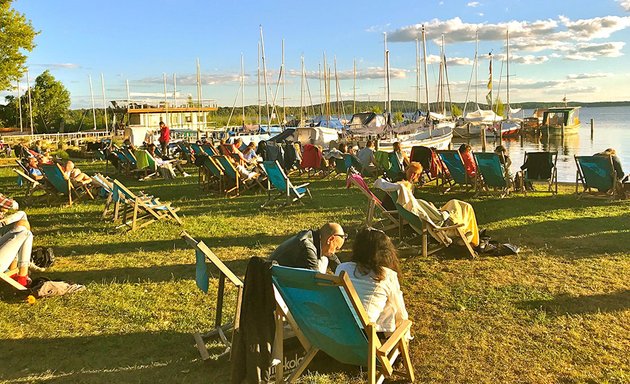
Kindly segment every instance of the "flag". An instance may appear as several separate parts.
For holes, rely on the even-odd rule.
[[[486,97],[487,104],[490,105],[492,104],[492,57],[490,54],[489,71],[489,77],[487,85],[487,88],[489,91]]]

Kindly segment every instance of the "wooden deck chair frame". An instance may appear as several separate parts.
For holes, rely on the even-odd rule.
[[[103,210],[102,218],[106,218],[113,199],[113,183],[100,173],[96,173],[98,174],[93,175],[92,179],[94,184],[106,191],[107,195],[104,211]]]
[[[579,159],[595,157],[605,159],[605,156],[580,156],[574,155],[577,169],[576,174],[575,192],[578,198],[586,197],[595,198],[608,199],[610,200],[615,199],[618,193],[623,195],[623,186],[617,177],[612,160],[612,156],[608,156],[608,161],[603,160],[606,164],[607,169],[606,170],[611,182],[612,188],[604,192],[594,190],[595,187],[590,186]],[[579,186],[582,185],[582,192],[579,191]]]
[[[47,180],[53,187],[49,191],[49,196],[54,196],[61,192],[68,197],[68,203],[71,207],[73,203],[73,194],[77,200],[87,195],[90,199],[94,200],[94,197],[91,192],[89,187],[86,185],[78,183],[73,183],[66,175],[59,164],[55,163],[56,164],[46,164],[42,165],[42,172],[45,176]],[[63,184],[68,186],[64,189],[58,188],[57,182],[53,181],[54,177],[59,178],[59,184],[63,179]]]
[[[260,207],[265,208],[270,203],[280,198],[284,197],[285,201],[284,205],[288,205],[300,200],[306,195],[312,198],[310,191],[307,187],[311,184],[307,183],[295,186],[293,184],[282,168],[277,160],[274,161],[264,161],[263,166],[267,175],[267,181],[268,185],[266,189],[268,194],[267,200]],[[273,168],[277,168],[278,173],[284,180],[285,187],[280,188],[273,183],[273,178],[271,175]],[[272,192],[274,189],[278,189],[278,194],[273,197]],[[304,193],[298,190],[304,188]]]
[[[513,183],[510,177],[507,169],[506,169],[501,165],[505,162],[500,161],[504,154],[497,154],[493,152],[474,152],[473,156],[475,160],[477,171],[477,176],[475,192],[475,196],[479,196],[482,192],[493,193],[490,188],[496,189],[496,193],[502,198],[508,196],[513,189]],[[486,155],[496,157],[496,161],[502,169],[502,173],[505,186],[500,186],[502,187],[488,185],[488,180],[484,177],[484,173],[478,161],[478,157]]]
[[[445,167],[448,171],[448,175],[443,171],[437,182],[439,191],[443,193],[449,192],[454,186],[458,184],[465,188],[465,191],[469,191],[476,188],[476,178],[471,180],[467,173],[461,156],[457,150],[439,150],[437,153]],[[464,180],[463,184],[455,180],[453,177],[453,172],[460,172],[464,174]],[[451,163],[451,159],[445,160],[445,157],[450,155],[459,158],[459,162]],[[448,166],[450,162],[452,166],[459,167],[455,170],[451,170]]]
[[[226,197],[236,197],[240,195],[241,178],[239,173],[234,166],[230,161],[227,156],[214,156],[213,158],[216,164],[220,165],[223,172],[224,178],[223,176],[224,181],[223,185],[224,189],[224,193]],[[230,187],[228,187],[228,181],[230,181]],[[234,195],[230,196],[231,192]]]
[[[380,227],[384,231],[396,228],[400,225],[399,219],[393,216],[398,214],[398,211],[391,211],[386,209],[378,198],[373,194],[371,190],[363,188],[350,174],[347,179],[353,185],[357,187],[366,198],[368,202],[368,206],[366,216],[365,225],[369,227]],[[378,210],[379,215],[381,216],[381,220],[375,222],[375,212]]]
[[[403,320],[387,340],[381,341],[377,335],[375,324],[370,322],[362,303],[347,273],[343,271],[340,276],[323,274],[311,271],[278,266],[272,266],[272,274],[281,269],[304,273],[313,274],[316,285],[338,287],[350,312],[354,315],[353,319],[358,329],[365,337],[365,347],[367,351],[367,360],[365,364],[368,370],[368,377],[367,382],[371,384],[382,382],[386,377],[391,377],[395,373],[401,374],[410,382],[414,381],[415,377],[409,353],[409,347],[406,336],[410,331],[412,324],[411,320]],[[281,321],[286,318],[306,352],[303,359],[287,379],[287,383],[294,383],[299,378],[309,365],[320,349],[308,340],[307,336],[299,325],[300,321],[292,311],[292,305],[285,295],[284,288],[277,282],[277,273],[273,278],[274,289],[280,294],[282,304],[277,301],[276,312],[276,333],[275,340],[283,340],[284,328]],[[282,383],[284,370],[283,363],[276,365],[276,383]],[[395,372],[394,363],[400,356],[405,372]],[[276,347],[278,356],[283,356],[283,343],[277,343]],[[308,326],[308,321],[304,320],[301,325]],[[293,312],[297,308],[293,307]]]
[[[18,290],[23,291],[27,290],[27,288],[17,282],[17,281],[10,277],[11,276],[18,273],[19,269],[17,268],[12,270],[8,270],[4,272],[0,272],[0,280],[4,280],[5,282],[13,287]]]
[[[19,169],[13,169],[14,172],[25,181],[26,187],[26,192],[25,197],[27,198],[31,196],[35,191],[40,190],[46,190],[45,185],[34,179]]]
[[[230,353],[233,339],[228,340],[225,333],[232,329],[236,330],[239,325],[239,319],[241,310],[243,293],[244,286],[242,281],[218,258],[206,244],[193,238],[183,230],[180,235],[186,242],[191,247],[195,250],[197,259],[196,263],[197,267],[197,271],[196,280],[204,278],[207,285],[207,262],[215,266],[219,271],[219,281],[217,291],[217,301],[215,309],[215,319],[214,328],[210,331],[205,333],[195,332],[193,336],[197,347],[203,360],[208,360],[210,357],[204,341],[217,335],[226,348],[219,357]],[[234,286],[237,290],[237,295],[234,321],[227,323],[223,322],[224,299],[226,284],[226,280]],[[205,259],[201,265],[202,261],[199,258],[202,253]],[[208,287],[199,287],[207,293]]]
[[[127,226],[132,231],[146,226],[155,221],[169,218],[173,218],[179,225],[183,225],[176,212],[179,210],[171,207],[169,203],[158,202],[160,200],[149,196],[138,196],[132,192],[119,181],[115,179],[113,180],[114,186],[113,196],[114,202],[114,222],[118,219],[122,204],[122,224],[117,227]],[[124,196],[116,196],[116,191],[117,187],[121,191]],[[131,219],[127,219],[127,215],[131,209]],[[139,223],[144,220],[142,224]]]
[[[542,154],[549,154],[551,157],[551,162],[552,166],[551,171],[551,177],[548,179],[532,179],[528,177],[528,169],[523,170],[521,171],[520,184],[519,186],[521,191],[527,196],[527,191],[525,183],[528,181],[547,181],[547,191],[554,195],[558,194],[557,164],[558,152],[556,151],[539,151],[529,152],[525,151],[524,157],[523,164],[527,164],[528,156]]]
[[[210,191],[212,182],[211,181],[213,178],[217,186],[216,192],[219,194],[225,194],[224,189],[225,177],[223,168],[218,164],[214,158],[209,156],[204,158],[203,162],[200,168],[201,170],[203,167],[203,172],[206,176],[206,180],[202,185],[205,190]]]
[[[399,236],[402,241],[403,236],[402,231],[404,224],[408,224],[421,238],[421,246],[420,253],[425,257],[451,246],[454,242],[449,235],[449,233],[456,233],[466,249],[467,253],[470,258],[475,258],[476,254],[462,229],[463,224],[458,224],[446,226],[436,226],[432,223],[426,221],[395,202],[399,215]],[[429,235],[435,239],[439,245],[435,248],[429,251],[428,246],[428,237]],[[397,197],[396,194],[392,194],[393,201],[396,202]]]

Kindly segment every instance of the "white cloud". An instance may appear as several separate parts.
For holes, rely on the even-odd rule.
[[[222,74],[201,74],[201,85],[231,84],[240,82],[240,73],[224,73]],[[183,86],[197,85],[197,79],[196,74],[188,74],[186,75],[177,75],[177,84]],[[163,76],[156,76],[154,77],[149,77],[137,80],[137,82],[147,84],[163,84]],[[245,77],[247,82],[248,75],[246,73]]]
[[[32,64],[31,67],[38,67],[50,69],[77,69],[81,68],[80,65],[73,63],[45,63],[43,64]]]
[[[356,75],[357,80],[383,79],[385,76],[385,72],[384,67],[370,67],[366,68],[357,68]],[[408,73],[413,72],[407,69],[395,68],[390,68],[390,79],[402,79],[406,78]],[[355,75],[353,70],[343,70],[341,71],[337,71],[337,78],[340,80],[346,80],[353,79]],[[307,71],[306,76],[309,79],[314,79],[319,80],[319,75],[318,71]],[[287,71],[287,76],[300,77],[301,75],[301,71],[297,70],[291,70]],[[334,73],[330,74],[334,77]]]
[[[529,65],[541,64],[546,62],[550,59],[546,56],[542,56],[524,55],[526,56],[511,55],[510,58],[510,62],[515,63]]]
[[[572,80],[590,79],[597,78],[603,78],[611,76],[611,74],[609,73],[582,73],[580,74],[571,74],[567,75],[567,79]]]
[[[618,0],[621,6],[625,11],[629,11],[630,13],[630,0]]]
[[[469,7],[477,7],[481,5],[480,3],[476,1],[471,1],[473,2],[468,2],[467,5]]]
[[[621,50],[625,44],[624,42],[609,42],[605,43],[579,43],[566,51],[565,58],[571,60],[593,61],[601,57],[617,57],[622,56]]]
[[[630,27],[630,17],[608,16],[572,21],[565,17],[560,15],[560,20],[565,27],[572,33],[576,40],[587,41],[600,38],[608,38],[613,33]]]

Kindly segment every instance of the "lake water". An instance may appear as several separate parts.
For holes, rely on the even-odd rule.
[[[558,180],[562,182],[575,182],[576,174],[576,165],[573,155],[591,155],[609,148],[615,148],[623,166],[625,174],[630,173],[630,107],[584,107],[580,109],[581,124],[578,133],[562,136],[551,135],[547,137],[535,138],[530,136],[503,138],[503,145],[508,149],[512,164],[512,171],[516,172],[523,163],[525,151],[558,151]],[[473,139],[469,141],[474,151],[481,151],[481,139]],[[491,151],[500,143],[488,138],[486,151]],[[453,149],[457,149],[466,139],[453,137]],[[594,129],[592,139],[591,137],[590,119],[594,119]],[[532,110],[525,110],[525,116],[531,116]]]

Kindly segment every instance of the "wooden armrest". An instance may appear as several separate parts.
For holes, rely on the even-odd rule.
[[[392,334],[377,352],[381,355],[386,355],[394,348],[395,348],[398,343],[410,330],[412,324],[412,320],[404,320],[396,329]]]
[[[294,186],[294,188],[302,188],[307,186],[311,184],[309,183],[305,183],[297,186]]]
[[[464,224],[462,223],[458,224],[449,226],[441,227],[437,227],[436,230],[444,230],[455,229],[464,226]]]

